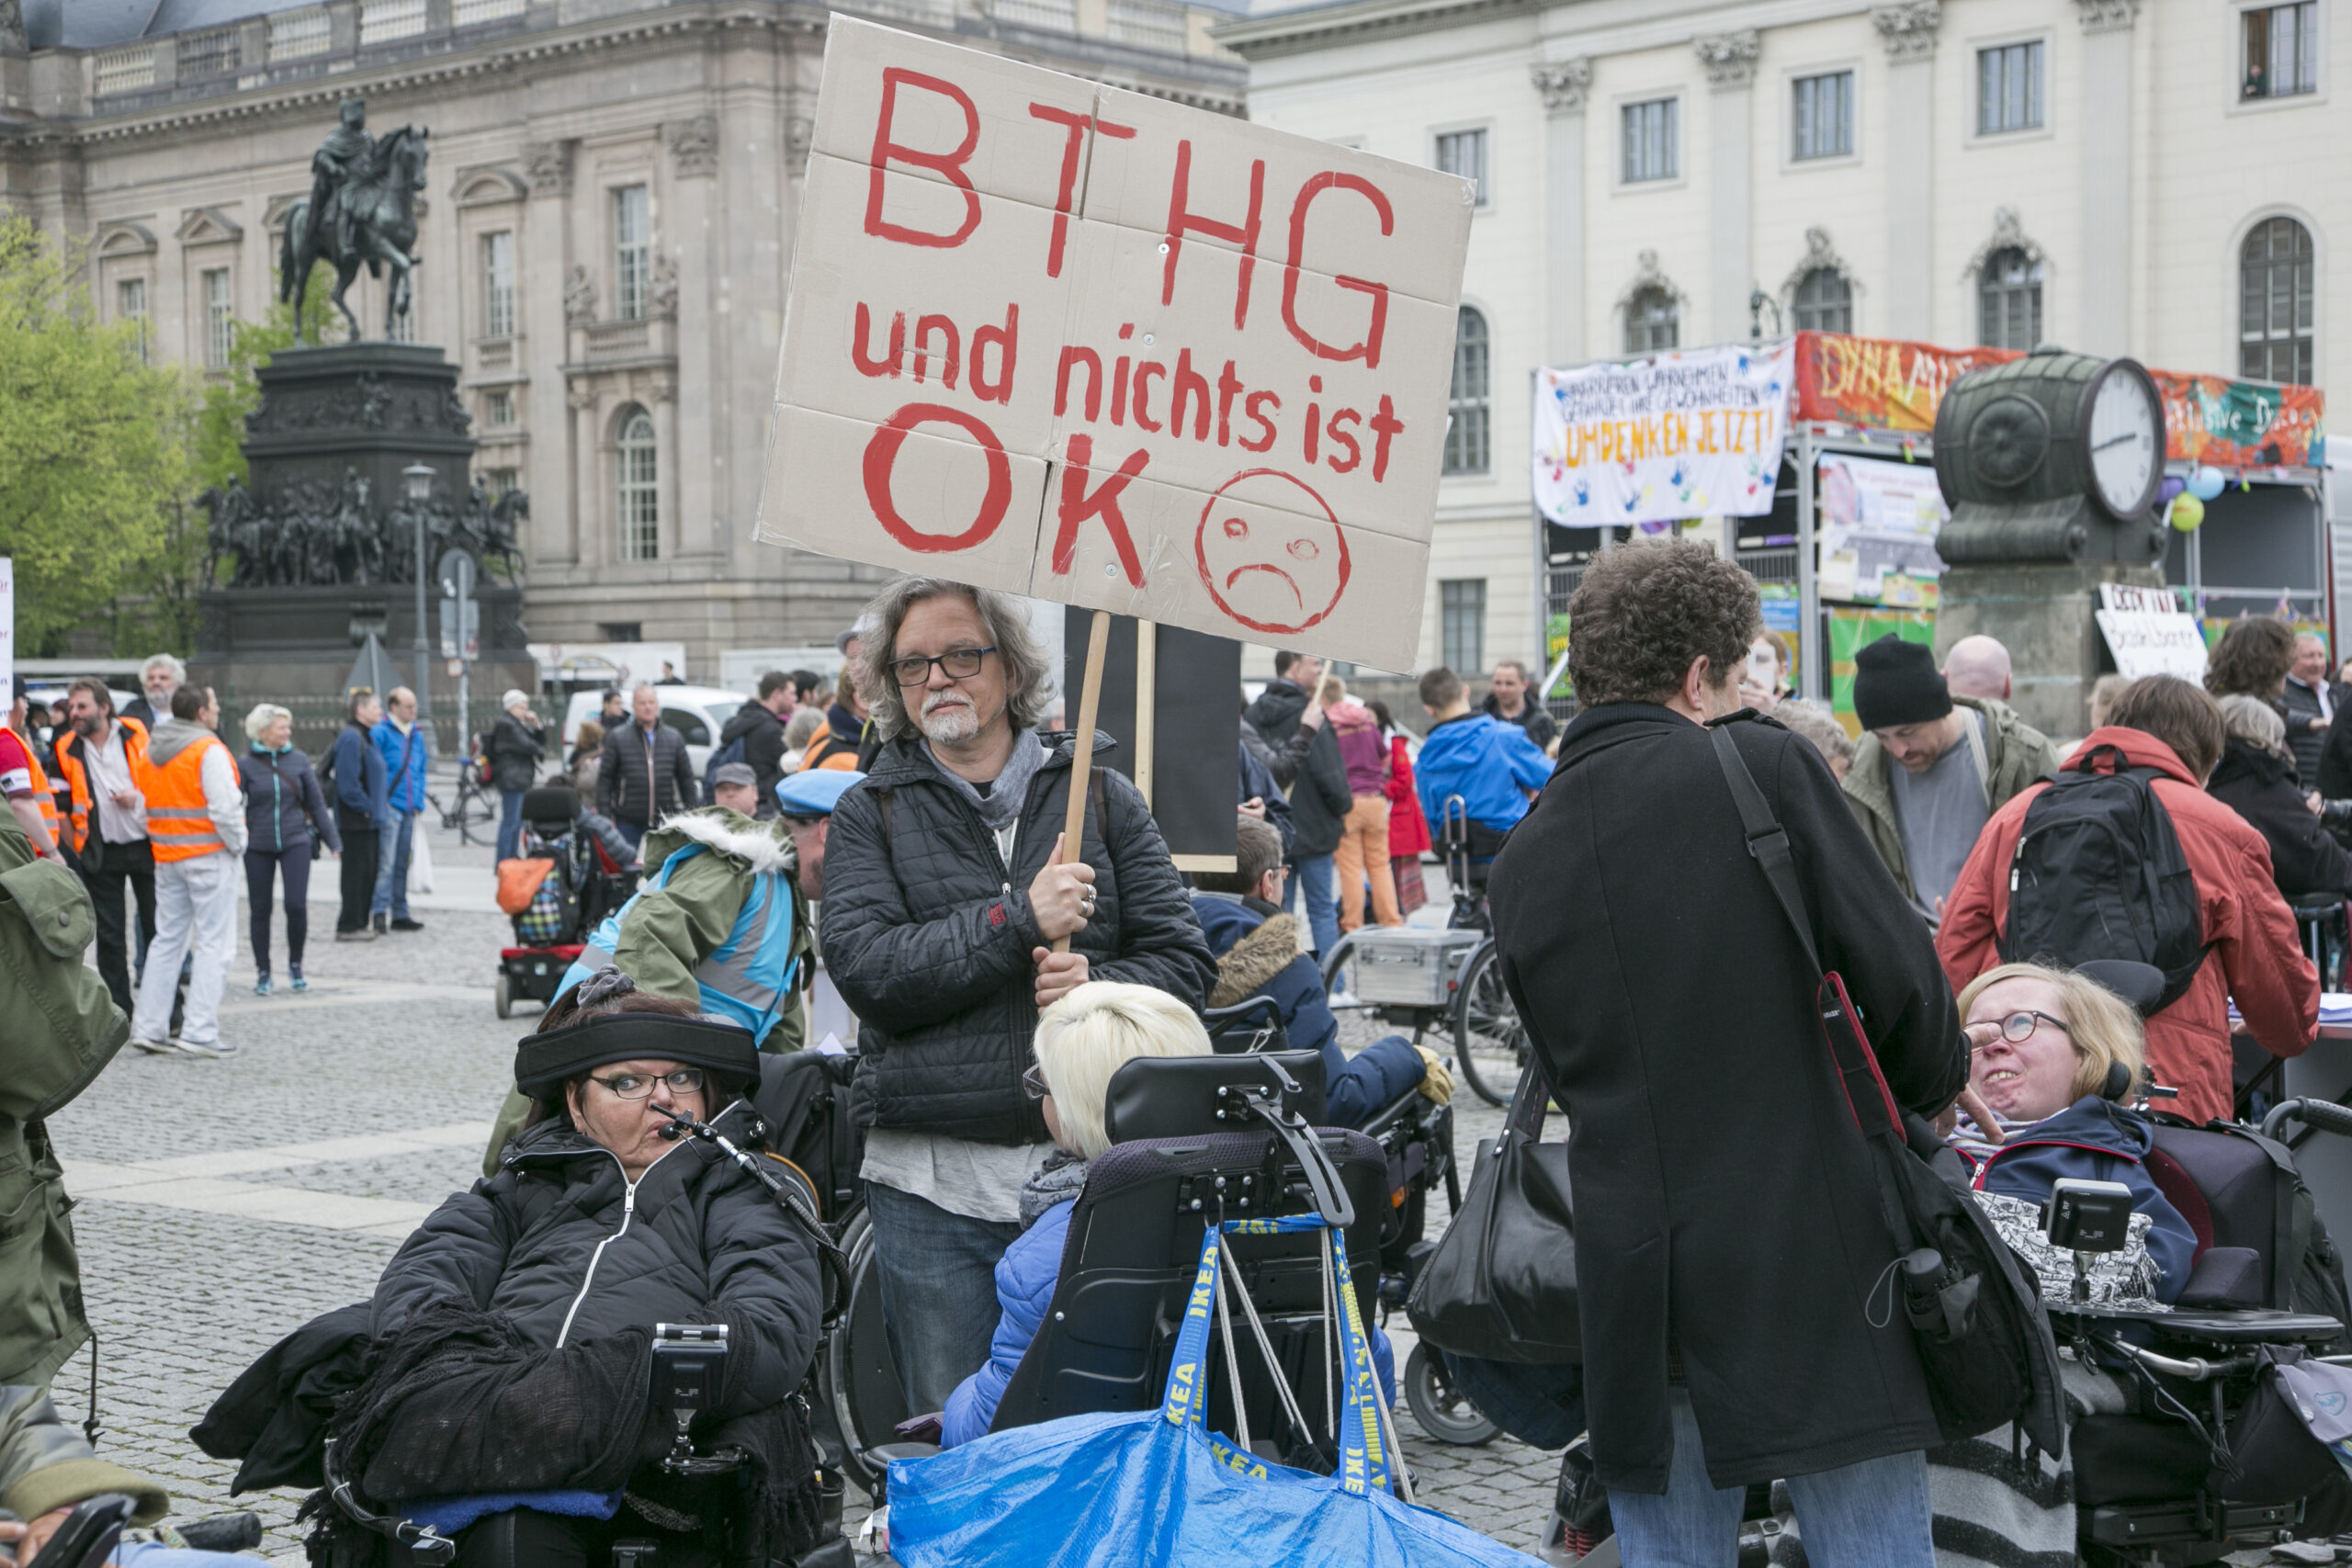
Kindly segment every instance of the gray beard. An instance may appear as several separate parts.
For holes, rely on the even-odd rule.
[[[976,708],[967,703],[945,705],[918,715],[916,723],[925,738],[936,744],[960,744],[977,738],[981,728]]]

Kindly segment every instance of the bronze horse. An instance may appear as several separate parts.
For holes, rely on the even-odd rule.
[[[384,334],[390,339],[397,319],[407,312],[412,296],[413,250],[418,232],[414,194],[425,187],[428,151],[424,128],[405,126],[387,133],[376,146],[367,175],[342,188],[337,198],[348,205],[355,243],[350,254],[334,254],[332,214],[315,227],[311,221],[309,197],[297,202],[288,212],[280,256],[280,299],[293,304],[295,342],[303,342],[302,310],[311,267],[320,260],[331,261],[337,274],[332,299],[349,323],[349,342],[360,341],[362,329],[345,295],[363,262],[372,276],[381,276],[387,265],[394,274],[388,293]]]

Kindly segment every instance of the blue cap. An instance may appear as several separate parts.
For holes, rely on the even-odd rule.
[[[805,770],[784,778],[775,790],[782,813],[789,817],[831,816],[841,795],[866,776],[859,771],[816,768]]]

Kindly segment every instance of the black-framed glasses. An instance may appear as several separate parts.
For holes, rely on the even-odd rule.
[[[2022,1010],[2008,1014],[1998,1021],[2002,1039],[2012,1044],[2022,1043],[2033,1035],[2040,1024],[2047,1023],[2071,1037],[2071,1030],[2065,1022],[2046,1013],[2032,1010]]]
[[[639,1100],[650,1098],[657,1082],[666,1083],[674,1095],[683,1095],[699,1091],[704,1086],[705,1075],[701,1069],[680,1068],[664,1075],[624,1073],[606,1077],[591,1077],[623,1100]]]
[[[966,679],[978,674],[986,656],[999,651],[992,646],[975,649],[957,649],[937,657],[910,656],[892,660],[888,667],[897,683],[903,688],[913,688],[927,684],[931,667],[936,665],[951,679]]]
[[[1048,1096],[1050,1091],[1040,1066],[1033,1065],[1022,1075],[1021,1085],[1025,1096],[1032,1100],[1041,1100]]]

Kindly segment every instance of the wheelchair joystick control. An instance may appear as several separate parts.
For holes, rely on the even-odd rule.
[[[2120,1251],[2127,1245],[2132,1208],[2132,1189],[2119,1182],[2066,1177],[2055,1182],[2041,1214],[2042,1226],[2052,1246],[2072,1250],[2075,1269],[2072,1294],[2075,1303],[2090,1303],[2089,1269],[2092,1255]]]
[[[716,1403],[728,1348],[728,1327],[724,1325],[675,1325],[657,1324],[652,1345],[652,1382],[655,1401],[671,1413],[674,1425],[672,1450],[661,1461],[662,1470],[673,1474],[697,1473],[711,1463],[695,1454],[690,1431],[694,1420]]]

